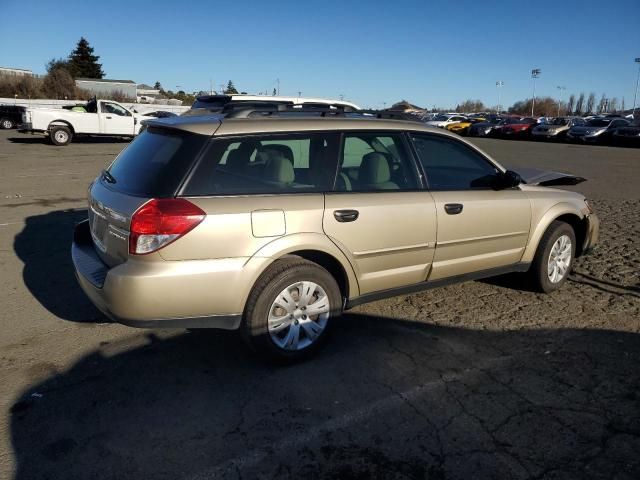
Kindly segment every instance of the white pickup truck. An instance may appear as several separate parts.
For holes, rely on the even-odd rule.
[[[152,118],[135,112],[114,101],[92,99],[85,104],[58,109],[36,108],[28,108],[23,114],[23,123],[19,128],[19,132],[46,134],[53,144],[59,146],[68,145],[74,137],[82,135],[132,137],[139,133],[142,120]]]

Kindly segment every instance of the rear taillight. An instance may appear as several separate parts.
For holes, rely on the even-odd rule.
[[[164,247],[186,234],[203,221],[206,215],[199,207],[184,199],[152,199],[140,207],[133,215],[131,219],[129,242],[129,253],[139,255],[151,253]]]

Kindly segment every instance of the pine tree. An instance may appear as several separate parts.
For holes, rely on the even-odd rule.
[[[105,75],[102,69],[102,64],[98,63],[100,57],[93,54],[94,50],[85,38],[81,37],[77,44],[76,48],[70,53],[68,64],[69,70],[74,78],[87,78],[102,79]]]
[[[156,81],[154,85],[154,89],[159,90],[163,89],[162,88],[161,83],[158,81]]]
[[[233,83],[230,79],[224,92],[226,94],[238,94],[238,92]]]

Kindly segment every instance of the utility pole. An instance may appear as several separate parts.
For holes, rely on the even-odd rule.
[[[635,91],[634,95],[633,112],[633,116],[635,120],[636,103],[638,91],[638,86],[640,82],[640,57],[634,59],[634,61],[639,64],[638,74],[637,78]]]
[[[564,86],[557,86],[558,91],[559,89],[558,108],[558,115],[556,116],[560,117],[560,112],[562,96],[562,91],[566,90],[566,87]]]
[[[214,94],[213,85],[213,81],[214,80],[210,79],[210,95],[213,95]]]
[[[278,78],[276,79],[277,87],[277,94],[279,97],[280,93],[280,79]]]
[[[533,80],[533,88],[532,105],[531,114],[532,118],[534,116],[535,98],[535,92],[536,80],[539,76],[541,72],[541,69],[536,68],[531,70],[531,77]]]
[[[502,110],[501,101],[501,90],[504,85],[504,81],[499,80],[501,81],[496,81],[496,84],[498,95],[497,113],[499,114]]]

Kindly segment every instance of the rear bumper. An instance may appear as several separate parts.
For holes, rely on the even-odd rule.
[[[215,328],[232,330],[240,327],[242,313],[225,313],[243,311],[240,307],[234,309],[230,306],[243,303],[240,285],[241,280],[247,273],[242,270],[245,259],[198,262],[190,268],[190,261],[176,262],[127,262],[112,268],[103,263],[95,251],[91,239],[88,220],[76,225],[71,253],[77,279],[83,291],[97,308],[113,321],[129,326],[147,328]]]

